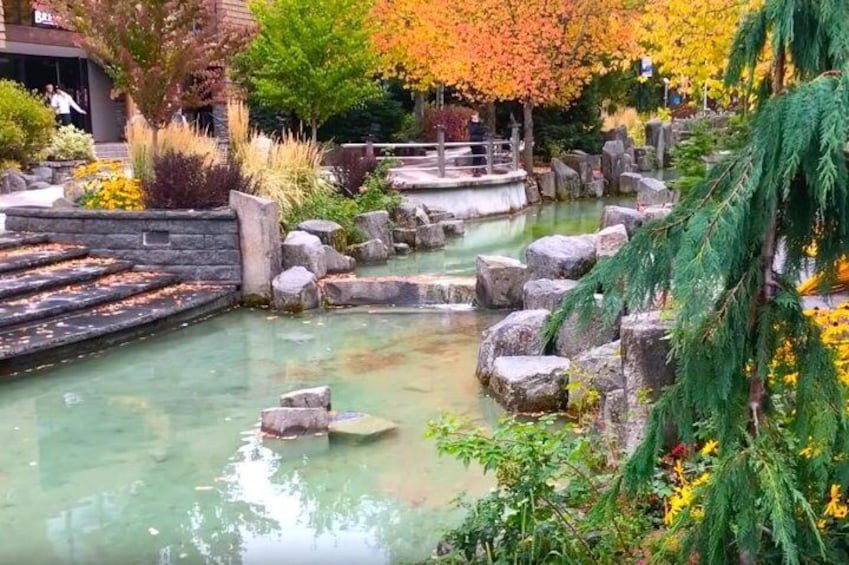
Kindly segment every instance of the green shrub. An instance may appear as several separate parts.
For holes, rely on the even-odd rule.
[[[391,97],[389,93],[385,93],[381,96],[361,103],[344,113],[329,119],[319,130],[319,139],[341,143],[362,143],[370,134],[380,141],[388,141],[402,126],[405,114],[404,109],[401,102]]]
[[[52,136],[55,120],[54,113],[39,97],[26,91],[24,87],[12,81],[0,79],[0,161],[9,160],[26,163],[35,159],[37,153],[49,144]]]
[[[51,143],[42,152],[43,160],[60,161],[74,161],[78,160],[90,162],[95,160],[93,137],[89,134],[76,128],[72,125],[67,125],[59,128],[53,136]]]

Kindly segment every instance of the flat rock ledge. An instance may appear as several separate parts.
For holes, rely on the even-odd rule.
[[[472,304],[475,298],[475,278],[468,277],[415,276],[411,277],[333,277],[322,280],[321,285],[325,303],[330,306],[424,306]]]

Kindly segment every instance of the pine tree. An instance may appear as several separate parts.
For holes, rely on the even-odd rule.
[[[678,311],[671,339],[678,378],[653,407],[643,443],[625,466],[619,488],[634,493],[649,482],[661,451],[666,423],[673,423],[682,441],[693,442],[695,423],[710,430],[720,442],[720,457],[704,495],[704,519],[690,523],[687,547],[699,553],[702,563],[831,562],[838,560],[829,532],[822,534],[816,525],[830,485],[848,485],[849,428],[846,414],[847,388],[839,379],[832,350],[823,345],[818,327],[805,315],[795,286],[810,259],[804,250],[813,242],[817,248],[816,268],[833,274],[836,262],[849,248],[849,180],[846,149],[849,126],[849,0],[766,0],[763,8],[750,14],[737,31],[727,79],[734,83],[746,69],[753,69],[767,48],[773,62],[771,81],[753,117],[746,146],[717,166],[682,201],[668,217],[646,225],[614,259],[599,264],[568,297],[544,333],[549,344],[566,318],[577,311],[586,321],[593,311],[595,293],[602,288],[604,317],[611,322],[622,309],[633,312],[654,308],[657,296],[668,295]],[[795,385],[775,376],[778,371],[794,375]],[[783,260],[775,261],[781,247]]]

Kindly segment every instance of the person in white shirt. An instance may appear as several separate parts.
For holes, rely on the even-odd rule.
[[[87,114],[75,101],[69,94],[58,88],[55,88],[51,83],[46,86],[46,91],[50,106],[52,107],[57,116],[61,126],[72,125],[71,108],[82,115]]]

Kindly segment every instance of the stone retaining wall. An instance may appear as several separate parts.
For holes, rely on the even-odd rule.
[[[235,212],[229,209],[204,211],[148,211],[136,212],[70,209],[12,208],[5,211],[7,230],[48,234],[51,241],[84,245],[88,247],[93,255],[103,255],[133,262],[139,268],[178,274],[182,280],[212,282],[240,285],[242,276],[238,221]]]

